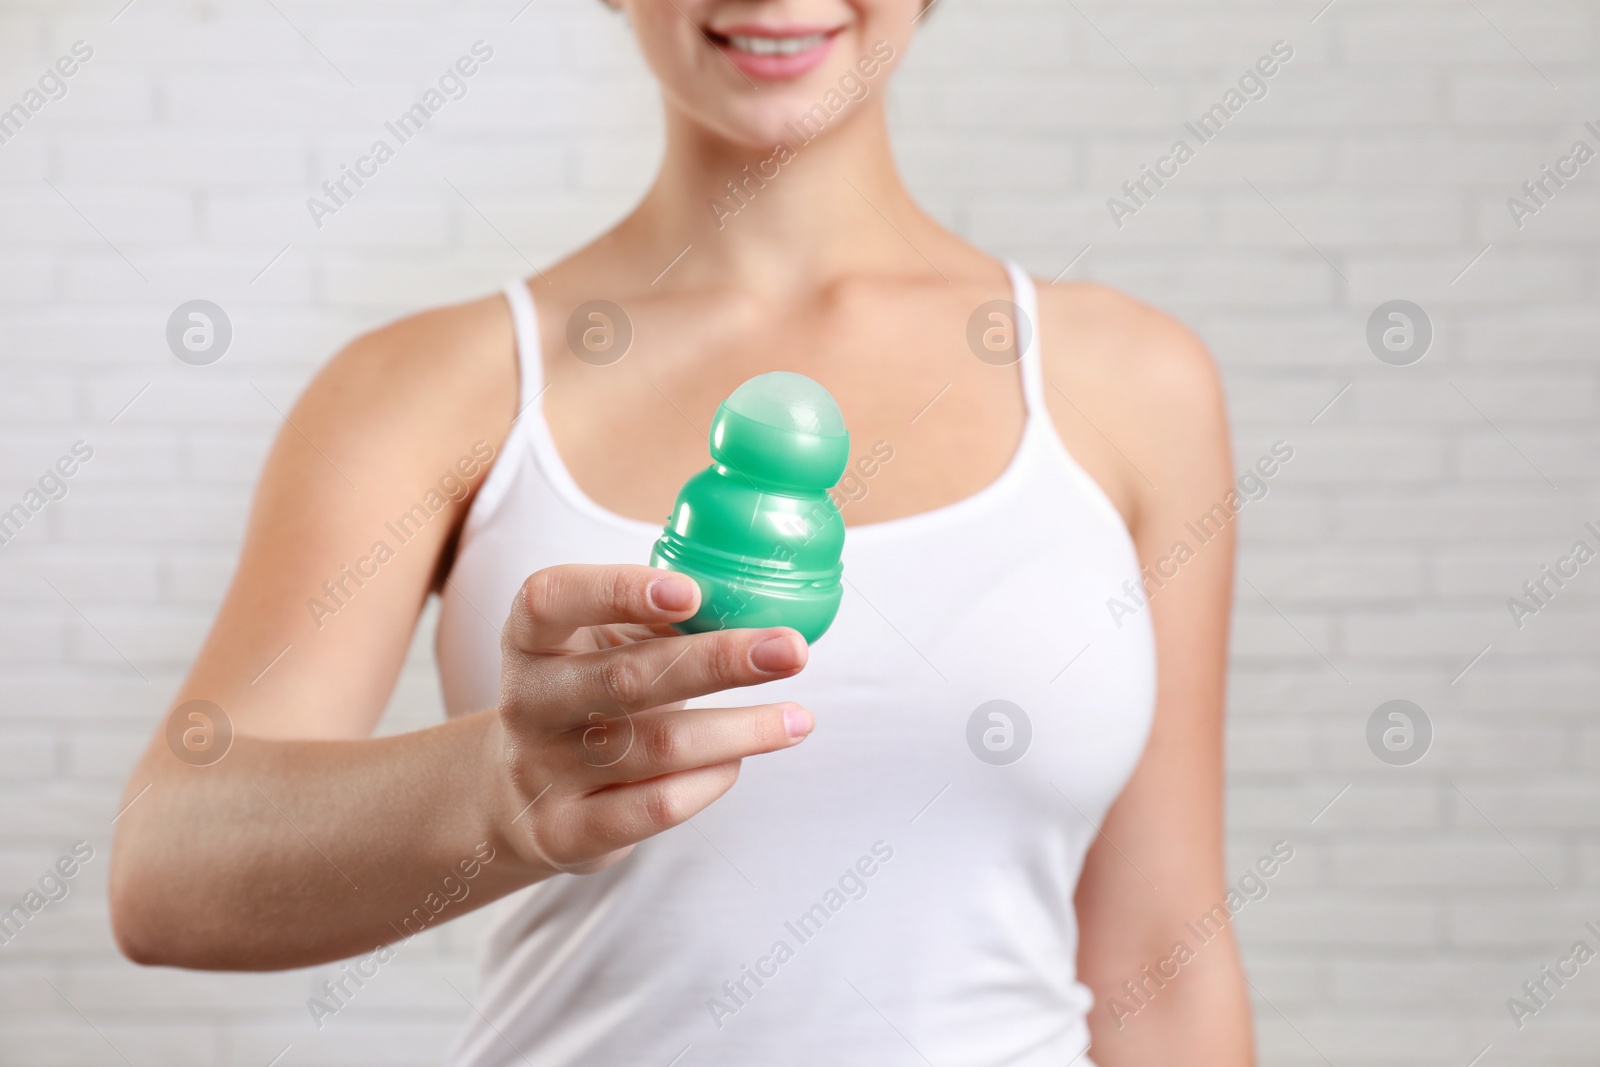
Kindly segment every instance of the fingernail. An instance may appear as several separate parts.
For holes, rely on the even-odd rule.
[[[814,726],[814,716],[806,708],[796,705],[789,705],[784,712],[784,724],[787,735],[791,740],[801,738],[809,734]]]
[[[750,661],[755,668],[766,673],[778,673],[795,669],[804,664],[804,643],[795,633],[783,633],[764,640],[752,647],[750,651]]]
[[[650,601],[658,609],[670,612],[681,612],[694,606],[697,588],[691,579],[683,577],[665,577],[652,580],[647,588]]]

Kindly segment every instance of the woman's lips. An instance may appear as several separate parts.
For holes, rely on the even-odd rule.
[[[770,80],[792,79],[807,73],[822,63],[828,54],[837,30],[806,27],[779,28],[739,25],[716,31],[708,31],[708,36],[736,68],[749,77]]]

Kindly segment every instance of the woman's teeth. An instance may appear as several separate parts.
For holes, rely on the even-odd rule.
[[[731,45],[736,49],[758,55],[796,55],[820,46],[824,43],[827,35],[820,33],[810,35],[791,37],[746,36],[738,35],[728,37]]]

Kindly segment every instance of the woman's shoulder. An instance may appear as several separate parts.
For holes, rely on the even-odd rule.
[[[1172,316],[1102,283],[1039,284],[1041,359],[1047,400],[1055,425],[1076,453],[1104,454],[1096,473],[1126,515],[1139,512],[1141,503],[1164,479],[1193,475],[1196,457],[1220,458],[1226,467],[1228,431],[1223,383],[1214,358],[1196,334]]]
[[[517,410],[518,374],[510,313],[503,298],[497,294],[415,313],[360,335],[346,344],[320,369],[298,399],[290,416],[294,429],[342,471],[360,496],[381,507],[414,491],[416,484],[433,481],[480,442],[499,452]]]
[[[428,409],[440,414],[488,402],[512,404],[514,413],[517,373],[511,316],[504,299],[498,293],[460,303],[439,306],[416,312],[357,336],[340,349],[317,376],[312,388],[357,391],[371,403],[366,406],[414,408],[419,415]]]
[[[367,433],[401,422],[409,438],[450,437],[452,429],[482,431],[515,416],[518,374],[510,313],[502,296],[495,294],[416,312],[357,336],[342,347],[317,373],[300,401],[329,405],[343,411],[341,420]]]
[[[1039,285],[1039,304],[1046,368],[1064,373],[1092,369],[1099,377],[1148,392],[1147,400],[1153,404],[1205,400],[1221,387],[1215,362],[1199,336],[1171,315],[1114,288],[1096,283],[1072,283]]]

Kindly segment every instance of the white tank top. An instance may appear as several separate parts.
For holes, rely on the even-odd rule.
[[[1036,329],[1019,362],[1028,411],[1021,444],[1001,477],[976,495],[926,513],[846,529],[843,606],[800,676],[696,702],[713,706],[797,699],[816,713],[815,733],[794,749],[747,759],[734,789],[691,821],[639,844],[626,859],[595,875],[559,875],[509,897],[487,943],[476,1009],[449,1054],[452,1067],[820,1067],[835,1064],[1064,1067],[1087,1048],[1091,992],[1076,980],[1075,883],[1098,826],[1139,760],[1153,715],[1154,644],[1145,612],[1114,624],[1105,604],[1140,574],[1135,549],[1117,510],[1059,440],[1045,406],[1033,281],[1009,263],[1016,302]],[[543,380],[537,320],[526,284],[507,285],[519,353],[522,412],[469,512],[438,624],[437,655],[448,714],[477,712],[498,703],[499,626],[526,575],[558,563],[646,563],[660,527],[612,513],[586,496],[563,465],[539,406]]]

